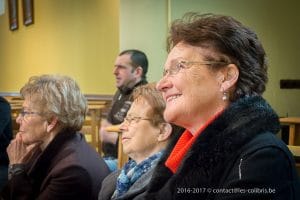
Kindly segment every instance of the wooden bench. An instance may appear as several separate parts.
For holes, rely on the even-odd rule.
[[[285,118],[280,118],[280,121],[281,125],[285,125],[289,126],[289,130],[288,145],[289,150],[291,151],[295,159],[296,163],[296,167],[300,170],[300,117],[287,117]]]

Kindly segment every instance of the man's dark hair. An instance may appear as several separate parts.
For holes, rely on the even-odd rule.
[[[147,57],[145,53],[139,50],[133,49],[127,49],[129,50],[125,50],[120,53],[119,56],[127,54],[129,54],[132,62],[132,66],[135,68],[139,67],[140,66],[143,70],[142,79],[145,80],[146,80],[146,76],[148,69],[148,61]]]

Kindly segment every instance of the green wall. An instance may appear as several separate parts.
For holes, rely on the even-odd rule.
[[[35,23],[27,27],[23,25],[21,0],[19,0],[19,29],[15,31],[9,31],[7,1],[5,1],[5,14],[0,16],[0,67],[1,71],[0,86],[0,92],[18,92],[20,87],[27,81],[30,76],[47,73],[64,74],[71,76],[77,80],[85,94],[111,94],[115,91],[114,80],[112,73],[113,64],[115,57],[119,51],[119,0],[34,0],[35,12]]]
[[[212,13],[230,15],[234,17],[253,29],[258,35],[264,46],[268,56],[269,64],[269,81],[264,96],[276,110],[280,116],[300,116],[300,89],[279,89],[279,83],[280,79],[300,79],[300,16],[297,11],[300,7],[300,2],[296,0],[281,1],[277,0],[173,0],[121,0],[121,16],[122,16],[120,28],[121,37],[120,49],[126,49],[132,46],[147,50],[146,51],[149,55],[152,73],[148,74],[151,81],[157,81],[161,76],[162,67],[166,58],[165,46],[166,30],[167,23],[175,19],[181,18],[183,14],[189,11],[195,11],[203,13]],[[156,9],[157,4],[161,6],[160,9]]]
[[[168,30],[167,27],[168,23],[167,22],[168,18],[167,11],[168,6],[166,0],[120,0],[120,49],[122,50],[134,48],[139,49],[145,52],[149,58],[149,62],[148,79],[151,81],[157,81],[162,73],[162,67],[164,63],[164,59],[167,55],[165,49],[166,34]]]

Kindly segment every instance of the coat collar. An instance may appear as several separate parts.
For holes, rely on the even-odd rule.
[[[164,164],[167,158],[176,142],[174,140],[167,149],[165,154],[159,162],[152,179],[150,188],[154,191],[159,189],[171,176],[175,184],[176,180],[187,181],[191,184],[190,180],[182,180],[189,173],[193,171],[193,176],[203,177],[196,181],[199,187],[201,183],[207,187],[212,184],[217,183],[222,176],[227,165],[233,158],[239,154],[243,146],[253,138],[258,135],[266,132],[277,133],[280,127],[279,120],[277,115],[263,98],[259,96],[254,96],[252,97],[245,97],[234,102],[214,121],[206,128],[196,140],[187,153],[176,173],[173,176],[172,173]]]
[[[28,172],[29,175],[34,178],[37,182],[41,183],[43,181],[40,179],[45,178],[48,171],[52,166],[50,165],[56,165],[53,162],[54,157],[57,156],[57,152],[61,152],[59,151],[65,146],[64,144],[76,137],[81,137],[79,136],[80,134],[79,133],[75,133],[75,131],[64,130],[64,131],[59,132],[55,137],[49,144],[44,151],[35,152],[35,154],[32,158],[28,165],[30,168]],[[67,153],[69,152],[64,152]]]

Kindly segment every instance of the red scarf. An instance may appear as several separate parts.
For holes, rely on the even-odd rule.
[[[187,152],[190,148],[197,138],[207,126],[213,122],[222,112],[223,111],[219,112],[211,118],[202,126],[200,128],[196,133],[194,136],[190,131],[186,130],[184,132],[177,142],[170,155],[167,160],[166,159],[165,166],[167,167],[174,173],[176,172],[183,159]]]

